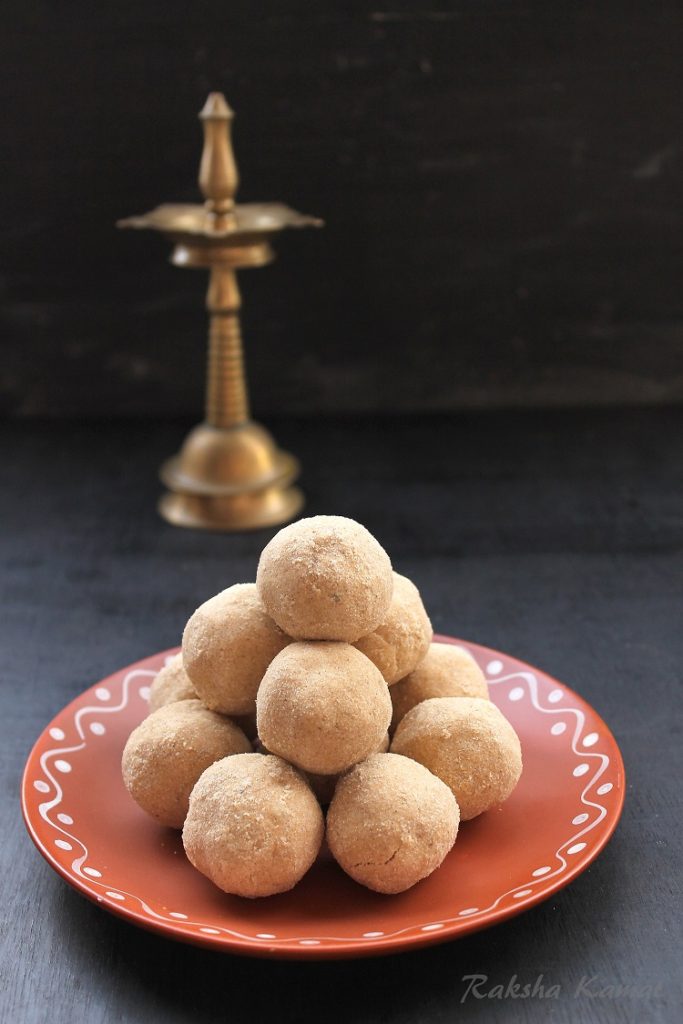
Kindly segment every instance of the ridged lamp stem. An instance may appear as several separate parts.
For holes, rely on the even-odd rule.
[[[209,425],[218,428],[230,428],[243,425],[249,418],[249,405],[247,393],[239,312],[242,305],[235,272],[232,268],[218,264],[211,268],[206,304],[210,319],[206,400],[206,420]]]

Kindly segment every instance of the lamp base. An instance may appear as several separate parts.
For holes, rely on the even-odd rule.
[[[191,431],[178,454],[164,462],[159,475],[169,491],[160,499],[159,510],[162,517],[175,526],[222,531],[243,531],[279,525],[293,519],[303,506],[304,496],[298,488],[291,486],[299,472],[299,464],[291,455],[278,449],[271,435],[260,425],[249,420],[232,427],[217,427],[204,422]]]
[[[160,515],[168,522],[174,525],[189,528],[230,532],[254,530],[283,524],[293,519],[304,505],[304,494],[296,487],[282,488],[273,486],[263,491],[240,496],[212,497],[167,492],[161,498],[158,507]]]

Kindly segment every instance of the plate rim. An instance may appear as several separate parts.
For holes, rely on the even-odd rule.
[[[37,850],[53,870],[78,893],[100,908],[129,923],[165,938],[220,952],[257,958],[301,961],[351,959],[394,955],[454,940],[500,924],[545,902],[570,884],[600,856],[614,834],[623,812],[627,782],[623,755],[614,734],[602,717],[589,702],[570,686],[546,672],[517,657],[476,642],[443,634],[434,634],[434,641],[465,645],[486,653],[494,659],[503,656],[513,660],[519,666],[554,683],[582,706],[587,707],[609,741],[615,770],[621,780],[610,812],[611,817],[593,844],[585,847],[568,868],[556,877],[548,887],[503,908],[485,911],[481,916],[451,920],[437,930],[385,937],[381,942],[370,940],[362,944],[358,939],[342,938],[323,945],[287,945],[258,942],[235,935],[210,935],[185,929],[182,921],[155,920],[133,907],[108,901],[91,888],[84,878],[70,874],[37,834],[27,800],[30,783],[29,774],[38,755],[38,748],[56,720],[80,703],[86,695],[127,673],[140,669],[149,661],[172,656],[181,649],[177,646],[144,657],[111,673],[88,687],[57,711],[41,731],[29,751],[21,777],[20,801],[23,820],[29,835]]]

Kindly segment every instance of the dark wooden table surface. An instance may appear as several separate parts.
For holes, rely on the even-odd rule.
[[[303,457],[310,512],[331,512],[358,517],[388,546],[396,566],[420,585],[437,629],[503,649],[541,666],[582,693],[610,724],[624,753],[629,787],[622,822],[604,854],[573,885],[539,907],[498,927],[443,946],[385,959],[307,965],[242,959],[184,946],[138,930],[96,908],[65,885],[35,852],[21,822],[18,795],[21,770],[30,746],[48,719],[83,688],[120,666],[177,642],[187,614],[206,596],[235,581],[253,578],[258,552],[269,535],[217,536],[171,529],[155,517],[156,466],[181,438],[183,426],[157,423],[16,423],[3,429],[0,561],[2,669],[2,966],[0,1016],[3,1022],[202,1022],[618,1021],[678,1021],[681,1004],[681,676],[683,661],[683,410],[505,415],[411,421],[281,422],[277,435]],[[557,1000],[463,1000],[466,974],[487,974],[490,986],[517,979],[560,986]],[[594,997],[579,988],[584,977],[596,977]]]

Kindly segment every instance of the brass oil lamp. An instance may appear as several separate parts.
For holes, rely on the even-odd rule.
[[[303,506],[303,494],[293,484],[299,473],[299,464],[291,454],[281,451],[268,431],[250,418],[240,323],[241,302],[236,270],[266,265],[274,259],[270,239],[285,228],[320,227],[323,221],[297,212],[280,203],[234,203],[239,180],[230,137],[233,114],[222,93],[211,93],[199,116],[203,124],[204,143],[199,172],[199,184],[205,204],[164,204],[145,214],[120,220],[117,227],[156,230],[174,244],[170,260],[175,266],[204,269],[210,272],[206,303],[209,319],[207,377],[204,421],[189,433],[178,454],[164,462],[159,473],[167,491],[158,503],[161,516],[174,525],[223,531],[239,531],[278,525],[295,517]]]

